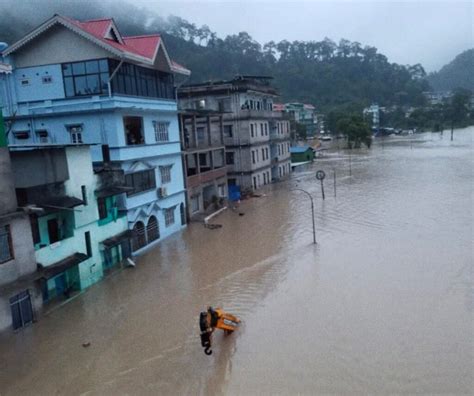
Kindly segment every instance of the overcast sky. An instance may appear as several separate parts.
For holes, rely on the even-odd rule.
[[[383,0],[361,1],[298,0],[294,1],[270,0],[253,1],[249,0],[232,1],[228,0],[126,0],[136,5],[148,8],[163,16],[174,14],[198,25],[206,24],[220,36],[246,31],[260,43],[284,40],[321,40],[326,36],[336,41],[343,38],[369,45],[375,46],[393,62],[404,64],[421,63],[427,71],[437,70],[461,52],[474,46],[473,41],[474,9],[472,0],[468,1],[451,0],[445,1],[393,1]]]

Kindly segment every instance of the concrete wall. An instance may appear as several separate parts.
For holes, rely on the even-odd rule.
[[[15,69],[13,72],[12,79],[18,102],[30,102],[46,100],[63,99],[65,97],[61,65],[57,64]],[[44,77],[51,77],[51,82],[43,82]]]
[[[15,189],[13,181],[10,156],[8,148],[4,147],[0,147],[0,215],[1,215],[15,211],[17,207],[17,202],[15,193]]]
[[[11,155],[12,159],[12,165],[16,188],[25,188],[66,181],[69,177],[68,168],[65,151],[61,149],[57,149],[51,150],[46,149],[42,150],[13,151]]]
[[[36,269],[36,264],[32,236],[29,219],[26,215],[22,214],[8,219],[0,220],[0,228],[6,225],[10,226],[11,237],[13,250],[14,259],[1,264],[0,265],[0,286],[7,284],[16,280],[20,277],[33,273]]]

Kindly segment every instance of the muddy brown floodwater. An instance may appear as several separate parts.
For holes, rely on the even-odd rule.
[[[137,267],[116,273],[18,334],[5,333],[0,336],[0,395],[36,394],[101,395],[136,394],[196,395],[231,394],[253,395],[298,394],[464,394],[473,392],[473,144],[474,128],[457,131],[452,143],[447,133],[388,138],[376,141],[374,148],[349,154],[332,143],[333,149],[308,168],[293,173],[291,181],[270,186],[263,197],[245,201],[241,206],[244,217],[228,210],[214,221],[224,226],[213,231],[194,223],[137,260]],[[209,304],[221,307],[241,317],[244,325],[232,336],[214,335],[213,356],[205,356],[199,340],[198,315]],[[290,188],[306,188],[315,198],[317,245],[312,244],[309,198]],[[322,202],[320,188],[314,177],[316,169],[326,170],[326,200]],[[333,170],[337,175],[337,199],[333,198]]]

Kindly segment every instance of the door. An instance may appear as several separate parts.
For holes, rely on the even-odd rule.
[[[50,244],[54,243],[58,241],[59,241],[59,228],[58,224],[57,219],[49,219],[47,223],[49,240]]]
[[[56,296],[60,297],[58,296],[64,295],[66,288],[66,275],[67,274],[63,273],[59,275],[54,279],[55,281]]]
[[[24,326],[33,322],[33,314],[31,300],[30,295],[28,290],[26,290],[9,299],[10,303],[12,318],[13,329],[18,329]]]

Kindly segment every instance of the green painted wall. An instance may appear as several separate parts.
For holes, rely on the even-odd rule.
[[[291,162],[295,163],[300,162],[302,162],[313,161],[315,156],[314,157],[314,153],[312,150],[308,149],[306,152],[302,153],[292,153],[291,156]]]

